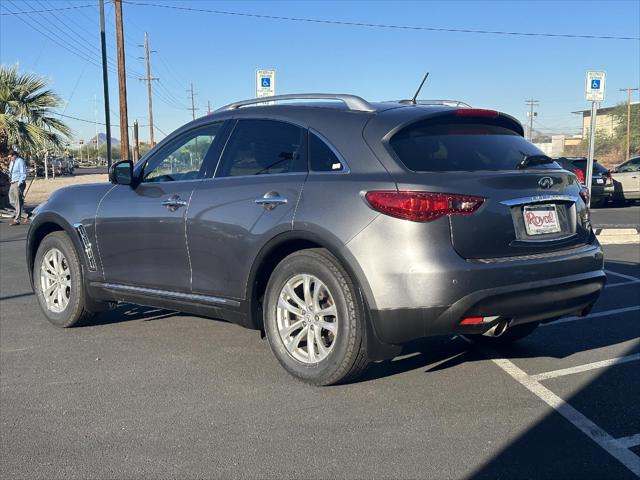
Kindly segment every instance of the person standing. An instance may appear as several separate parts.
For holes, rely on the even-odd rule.
[[[26,183],[27,173],[26,163],[18,154],[15,150],[11,150],[8,157],[10,162],[8,171],[10,179],[9,200],[10,204],[15,208],[15,215],[13,220],[9,225],[19,225],[21,221],[24,199],[23,197]]]

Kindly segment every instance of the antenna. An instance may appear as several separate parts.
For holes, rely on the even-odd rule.
[[[417,104],[416,100],[426,80],[429,75],[429,72],[427,72],[424,77],[417,90],[411,100],[411,104],[415,105]]]

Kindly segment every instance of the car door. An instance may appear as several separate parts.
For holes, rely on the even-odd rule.
[[[246,288],[246,280],[255,257],[267,241],[280,233],[291,230],[294,213],[307,173],[306,150],[306,130],[290,123],[261,119],[241,119],[236,121],[225,147],[213,178],[203,181],[194,191],[187,220],[187,237],[192,266],[193,293],[226,298],[243,299]]]
[[[178,135],[152,154],[141,168],[136,168],[135,176],[137,180],[133,186],[117,185],[105,196],[98,208],[96,226],[98,250],[102,262],[104,279],[107,283],[172,291],[190,292],[191,288],[191,273],[185,236],[185,220],[191,195],[195,187],[207,173],[207,158],[215,148],[215,140],[222,127],[222,123],[212,123]]]
[[[614,180],[620,184],[616,186],[616,193],[620,190],[625,199],[636,199],[640,198],[640,158],[634,158],[617,167],[613,174]]]

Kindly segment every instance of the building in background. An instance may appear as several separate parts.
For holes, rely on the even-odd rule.
[[[596,123],[596,130],[609,136],[614,134],[616,123],[613,114],[614,110],[620,107],[619,105],[619,106],[599,108],[597,112]],[[586,137],[589,133],[591,122],[591,109],[573,112],[571,113],[582,114],[582,134]],[[632,102],[631,105],[632,115],[637,115],[640,107],[640,102]]]
[[[540,137],[534,140],[533,144],[550,157],[571,156],[576,155],[579,146],[582,141],[582,135],[552,135],[549,137]]]

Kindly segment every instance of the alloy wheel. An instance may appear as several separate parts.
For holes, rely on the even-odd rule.
[[[71,293],[71,271],[67,260],[63,253],[57,248],[51,248],[43,257],[40,270],[40,284],[41,290],[47,309],[53,312],[60,313],[64,311],[69,304]]]
[[[305,364],[315,364],[325,359],[332,351],[336,343],[336,337],[338,333],[338,318],[337,309],[333,298],[327,286],[315,276],[307,274],[300,274],[292,277],[284,285],[279,295],[277,309],[277,328],[280,338],[289,354],[295,359]]]

